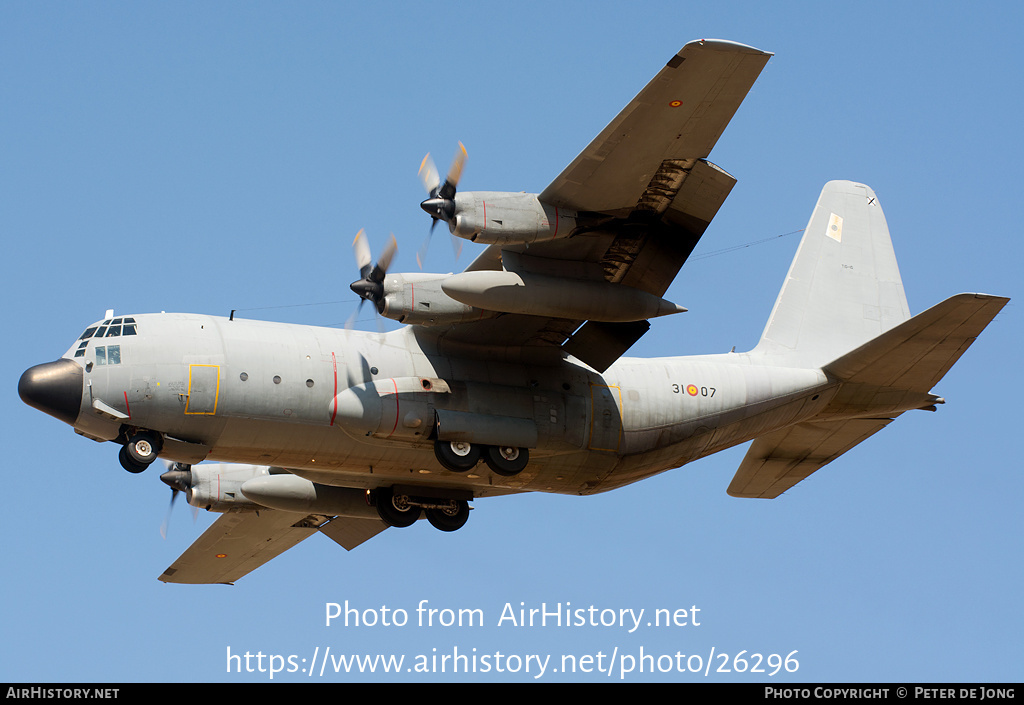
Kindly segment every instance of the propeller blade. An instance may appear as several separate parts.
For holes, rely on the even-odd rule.
[[[454,198],[457,185],[461,177],[467,156],[467,152],[463,144],[459,141],[459,148],[456,152],[445,182],[442,186],[438,195],[442,198],[449,199]]]
[[[166,514],[160,529],[160,534],[163,539],[167,538],[169,522],[176,498],[179,493],[178,489],[172,488],[172,493],[170,502]]]
[[[419,175],[426,191],[431,197],[435,197],[440,187],[440,176],[428,152],[420,164]]]
[[[345,328],[346,332],[352,329],[361,311],[362,306],[366,299],[360,298],[359,303],[347,320],[345,324]]]
[[[422,270],[424,261],[425,261],[434,227],[437,221],[438,220],[434,219],[427,237],[424,242],[419,251],[417,252],[416,257],[417,264],[420,270]]]
[[[393,258],[397,251],[397,242],[395,237],[392,232],[389,240],[376,265],[374,272],[380,272],[380,277],[382,281],[388,269]]]
[[[360,271],[361,277],[366,278],[371,270],[372,258],[368,242],[363,229],[359,229],[353,241],[352,246],[355,253],[357,265]]]

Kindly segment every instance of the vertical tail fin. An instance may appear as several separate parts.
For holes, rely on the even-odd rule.
[[[905,410],[934,408],[944,401],[929,392],[1007,302],[1008,298],[981,294],[957,294],[911,319],[886,222],[874,193],[866,185],[835,180],[824,187],[763,334],[754,351],[771,364],[820,368],[839,383],[827,406],[815,416],[762,434],[754,440],[727,490],[731,496],[774,498],[882,429]]]
[[[754,351],[772,358],[775,363],[794,366],[821,367],[909,318],[909,310],[885,218],[874,192],[865,185],[848,181],[831,181],[824,186],[760,341]]]

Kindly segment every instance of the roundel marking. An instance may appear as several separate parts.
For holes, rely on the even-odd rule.
[[[673,107],[674,108],[679,107],[683,104],[681,100],[673,100],[669,102],[669,107]]]
[[[691,384],[686,387],[687,393],[692,396],[697,396],[698,392],[698,388],[695,385]]]

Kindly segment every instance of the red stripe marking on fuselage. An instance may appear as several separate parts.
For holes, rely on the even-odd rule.
[[[337,411],[337,396],[338,392],[337,369],[337,363],[335,353],[332,351],[332,360],[334,380],[334,396],[330,425],[333,427]]]
[[[131,414],[129,405],[128,401],[127,392],[126,390],[124,393],[126,408],[126,409],[129,419],[131,418]]]
[[[396,410],[395,421],[394,426],[392,430],[389,434],[389,437],[394,433],[397,428],[399,416],[399,401],[397,389],[397,383],[395,379],[391,379],[394,387],[395,393],[395,400]]]

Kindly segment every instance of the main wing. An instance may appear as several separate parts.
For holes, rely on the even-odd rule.
[[[735,179],[706,158],[772,54],[740,44],[717,40],[700,40],[686,44],[650,82],[538,197],[542,203],[577,212],[577,227],[570,237],[524,245],[492,245],[466,270],[503,269],[576,279],[598,278],[662,297],[735,184]],[[441,343],[461,352],[480,346],[509,355],[561,349],[602,372],[650,327],[646,320],[620,323],[574,320],[506,313],[492,319],[453,326],[440,334]]]
[[[372,519],[333,517],[269,510],[230,512],[219,517],[159,578],[162,582],[193,584],[232,583],[319,531],[349,550],[378,534],[388,527],[381,521]]]
[[[698,160],[707,157],[772,54],[740,44],[717,40],[699,40],[686,44],[647,85],[540,195],[540,200],[556,206],[628,217],[636,208],[662,211],[669,208],[684,216],[693,209],[693,203],[672,203],[680,185]],[[696,212],[691,214],[698,217],[709,214]]]

